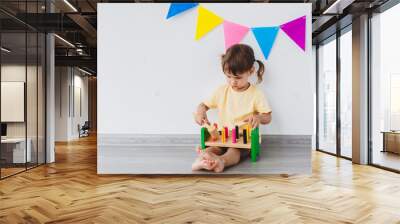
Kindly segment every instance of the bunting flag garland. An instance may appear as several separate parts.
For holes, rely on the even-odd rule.
[[[225,45],[225,49],[227,49],[231,46],[238,43],[242,40],[249,30],[249,28],[235,23],[231,22],[225,20],[223,23],[224,29]]]
[[[198,9],[198,15],[195,40],[198,40],[204,36],[206,34],[219,25],[224,21],[223,18],[222,18],[210,11],[201,6]]]
[[[171,3],[166,19],[168,19],[172,17],[190,9],[195,7],[200,3]]]
[[[280,26],[280,27],[296,44],[305,51],[305,32],[306,16],[302,16],[302,17],[295,19],[291,21]]]
[[[276,38],[277,34],[279,30],[279,27],[259,27],[257,28],[252,28],[253,33],[259,45],[266,60],[268,60],[269,55]]]
[[[168,19],[188,10],[198,6],[198,13],[195,40],[198,40],[223,23],[225,45],[225,49],[227,49],[233,45],[241,42],[251,28],[252,32],[266,60],[268,60],[270,54],[276,39],[279,29],[280,29],[299,47],[305,52],[306,46],[306,16],[302,16],[280,25],[269,27],[256,27],[250,28],[230,21],[225,20],[216,14],[210,11],[197,3],[171,3],[168,12],[166,19]]]

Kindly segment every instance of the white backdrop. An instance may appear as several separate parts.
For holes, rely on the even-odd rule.
[[[194,40],[197,18],[197,7],[166,20],[169,4],[157,3],[127,4],[103,3],[98,6],[98,134],[199,134],[199,127],[194,123],[192,114],[201,100],[208,97],[214,89],[225,82],[220,65],[220,55],[224,53],[224,37],[222,24],[198,41]],[[266,66],[266,72],[261,87],[269,100],[273,110],[272,123],[267,127],[263,127],[262,134],[313,135],[314,74],[312,66],[311,39],[311,4],[226,3],[209,3],[201,5],[227,20],[250,27],[277,26],[304,15],[307,15],[306,30],[306,52],[302,51],[283,31],[279,31],[267,62],[265,61],[260,49],[251,31],[247,34],[242,42],[252,46],[258,59],[262,59]],[[215,120],[215,112],[211,116],[211,121]]]

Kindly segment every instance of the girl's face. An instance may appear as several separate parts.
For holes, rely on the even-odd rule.
[[[254,71],[254,66],[250,71],[240,74],[238,74],[234,75],[227,72],[225,72],[228,84],[232,87],[233,90],[238,91],[245,90],[248,86],[248,80]]]

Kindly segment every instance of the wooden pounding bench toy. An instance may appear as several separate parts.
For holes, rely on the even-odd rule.
[[[205,124],[201,129],[201,146],[202,150],[205,150],[206,146],[225,147],[229,147],[247,150],[250,150],[251,161],[256,162],[259,156],[260,150],[261,137],[259,134],[259,127],[251,129],[249,124],[245,124],[240,126],[236,125],[235,128],[229,131],[227,127],[223,127],[220,131],[215,123],[212,125]]]

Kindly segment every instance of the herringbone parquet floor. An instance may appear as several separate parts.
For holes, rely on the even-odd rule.
[[[368,166],[351,165],[351,162],[318,152],[313,152],[313,173],[310,177],[305,175],[237,176],[131,176],[126,175],[98,176],[96,172],[96,138],[90,137],[79,141],[56,145],[56,163],[40,167],[4,180],[0,181],[0,223],[211,223],[385,223],[400,223],[400,175]]]

